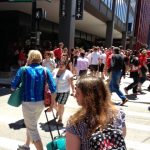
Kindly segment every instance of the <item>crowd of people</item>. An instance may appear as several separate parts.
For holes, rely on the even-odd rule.
[[[40,51],[36,50],[30,50],[27,59],[25,67],[25,71],[20,67],[12,83],[12,90],[15,90],[23,79],[24,84],[25,82],[22,100],[22,110],[27,130],[27,136],[25,144],[18,147],[18,150],[29,150],[30,142],[33,142],[37,150],[43,150],[43,146],[37,127],[37,122],[44,107],[44,86],[46,78],[52,95],[53,107],[56,111],[57,124],[62,124],[63,122],[64,106],[68,99],[70,94],[77,99],[77,103],[81,106],[80,110],[70,117],[66,128],[67,150],[79,150],[81,149],[86,150],[90,149],[90,136],[97,127],[101,130],[105,129],[108,124],[112,124],[117,128],[121,130],[124,138],[126,134],[125,117],[125,113],[121,110],[116,109],[111,100],[111,93],[114,92],[119,96],[122,101],[120,105],[123,106],[128,100],[124,93],[125,91],[126,95],[130,89],[133,89],[133,94],[137,94],[142,91],[142,84],[146,81],[148,73],[150,69],[147,59],[147,53],[146,49],[142,49],[140,52],[129,50],[124,50],[120,47],[116,47],[106,48],[95,46],[88,50],[77,47],[69,51],[62,42],[53,50],[45,50],[43,53],[43,58]],[[125,78],[128,73],[133,80],[133,83],[124,88],[124,92],[120,90],[121,77]],[[25,62],[20,61],[20,66],[23,66]],[[46,69],[47,79],[45,76],[45,67]],[[49,111],[51,111],[50,107]]]

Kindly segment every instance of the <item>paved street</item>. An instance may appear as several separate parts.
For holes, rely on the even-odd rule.
[[[150,93],[146,90],[148,85],[150,81],[146,81],[143,86],[142,88],[144,89],[142,94],[136,97],[132,95],[128,96],[129,100],[130,100],[125,106],[121,107],[126,113],[127,134],[126,139],[128,150],[149,150],[150,148],[150,113],[147,108],[150,106]],[[10,90],[1,86],[0,89],[0,150],[16,150],[18,144],[22,144],[24,142],[25,134],[25,128],[22,123],[22,118],[23,120],[21,109],[21,107],[17,108],[12,107],[6,104],[10,93]],[[44,113],[43,111],[38,125],[42,140],[44,145],[50,141],[50,135],[48,131],[48,127],[46,123],[46,119]],[[75,100],[71,95],[65,107],[64,123],[64,127],[65,125],[67,120],[69,116],[73,113],[79,108]],[[121,90],[131,82],[131,78],[127,78],[122,80],[121,85]],[[118,108],[119,106],[117,104],[121,102],[119,98],[116,94],[112,94],[112,99]],[[53,119],[53,118],[51,113],[48,114],[52,124],[56,123]],[[35,150],[34,146],[32,144],[31,150]],[[56,131],[54,127],[53,125],[54,134],[56,135]],[[60,125],[60,129],[62,130],[65,128],[61,126]],[[131,94],[132,91],[129,91],[129,94]]]

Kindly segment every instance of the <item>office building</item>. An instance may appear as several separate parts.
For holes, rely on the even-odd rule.
[[[130,38],[133,37],[135,21],[136,5],[136,0],[50,0],[27,0],[25,3],[25,0],[7,0],[2,0],[0,4],[0,21],[1,19],[0,30],[1,35],[0,40],[1,40],[0,51],[0,69],[5,71],[9,70],[12,63],[12,59],[13,51],[16,47],[20,49],[23,47],[28,48],[35,36],[38,35],[33,33],[39,31],[40,40],[36,44],[41,47],[45,49],[49,46],[49,41],[51,41],[53,47],[60,41],[64,42],[69,49],[69,50],[75,46],[83,47],[86,49],[90,48],[93,45],[97,45],[107,47],[114,45],[118,46],[121,45],[125,48],[129,46],[129,44],[125,42]],[[39,19],[41,8],[44,13],[46,18],[44,19]],[[39,12],[35,13],[35,7]],[[127,32],[129,28],[129,26],[131,31]],[[8,62],[4,64],[5,60]]]

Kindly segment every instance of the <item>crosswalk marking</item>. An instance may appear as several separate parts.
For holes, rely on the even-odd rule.
[[[0,137],[0,149],[3,149],[1,148],[8,150],[17,150],[19,144],[20,145],[25,144],[21,141],[17,140],[15,140],[3,137]],[[33,144],[30,145],[31,149],[32,150],[36,150],[36,149]],[[46,150],[46,147],[44,147],[44,150]]]
[[[16,150],[18,146],[18,145],[22,145],[23,143],[22,141],[16,140],[11,139],[3,137],[0,137],[0,149],[2,149],[2,148],[6,150]],[[148,150],[150,148],[150,144],[140,143],[142,142],[136,142],[128,140],[126,140],[126,144],[128,149],[131,150],[129,149],[136,150]],[[36,150],[33,144],[30,145],[31,150]],[[44,150],[46,150],[46,147],[44,147]]]
[[[144,125],[132,123],[127,122],[127,124],[126,122],[127,128],[135,129],[144,131],[149,132],[150,132],[150,126],[148,125]]]
[[[150,128],[149,124],[145,125],[141,123],[143,122],[135,123],[134,124],[134,120],[131,120],[131,117],[138,119],[140,118],[142,120],[144,119],[149,120],[150,118],[150,114],[145,112],[145,108],[146,110],[148,106],[144,105],[136,104],[137,110],[138,108],[141,110],[141,113],[133,110],[128,110],[127,107],[122,107],[125,109],[124,111],[126,115],[127,119],[126,123],[127,127],[127,131],[129,128],[129,130],[131,129],[136,132],[139,131],[143,131],[144,135],[145,134],[145,132],[147,137],[150,132]],[[0,150],[16,150],[18,146],[18,144],[23,144],[23,141],[16,140],[11,138],[11,139],[4,137],[0,137]],[[139,141],[139,139],[133,139],[131,136],[132,140],[126,140],[126,142],[128,150],[148,150],[150,149],[150,145],[149,142],[145,143],[143,141]],[[18,116],[6,116],[2,113],[1,112],[0,119],[0,124],[5,124],[14,123],[19,120],[22,119],[22,113],[18,114]],[[69,103],[65,106],[67,110],[68,109],[75,109],[80,107],[77,105],[70,105],[70,100]],[[49,132],[47,135],[48,137],[44,136],[46,135],[45,132],[43,137],[45,143],[43,144],[47,143],[45,141],[50,141],[46,139],[50,139]],[[42,115],[42,117],[39,121],[41,122],[42,120],[45,124],[46,121],[45,116]],[[34,145],[31,145],[31,150],[35,150],[35,149]],[[131,102],[131,104],[129,101],[129,106],[135,105],[135,104]],[[38,127],[40,132],[41,132],[41,128],[39,124]],[[55,134],[56,130],[55,132],[54,130],[54,136]],[[73,100],[71,102],[75,100],[73,98]],[[128,117],[130,121],[128,121]],[[130,134],[129,132],[129,136],[130,138]],[[143,113],[142,110],[143,110],[144,110]],[[52,118],[52,116],[49,117]],[[45,150],[47,149],[45,148],[44,148]],[[19,110],[20,112],[20,107]],[[51,113],[50,115],[52,115]]]
[[[133,111],[126,111],[125,114],[129,116],[135,116],[140,117],[149,118],[150,120],[150,114],[148,113],[141,113]]]
[[[144,125],[128,122],[126,122],[127,128],[139,130],[143,131],[150,132],[150,126],[148,125]],[[13,117],[9,117],[9,118],[5,116],[2,116],[1,114],[0,118],[0,122],[8,124],[13,123],[19,120],[18,118]],[[144,113],[133,112],[127,111],[126,110],[126,115],[131,116],[129,115],[134,116],[138,116],[146,118],[144,117],[149,118],[150,118],[150,114],[148,117],[148,114]],[[20,119],[22,119],[21,117]]]
[[[150,148],[150,144],[147,144],[139,142],[132,141],[126,140],[127,149],[130,150],[130,149],[133,150],[149,150]]]

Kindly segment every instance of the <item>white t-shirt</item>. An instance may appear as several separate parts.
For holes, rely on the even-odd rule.
[[[68,70],[64,70],[66,71],[59,76],[61,77],[56,77],[57,75],[57,73],[59,69],[57,68],[53,70],[52,75],[53,73],[53,77],[56,81],[57,87],[57,93],[61,93],[70,91],[70,84],[68,79],[72,78],[73,76],[72,72]]]
[[[46,67],[50,70],[53,71],[54,69],[55,67],[56,69],[56,65],[55,60],[50,58],[49,60],[44,59],[42,63],[42,65]]]
[[[104,53],[100,55],[100,58],[103,64],[107,63],[106,62],[106,54]]]
[[[99,63],[100,56],[99,52],[92,52],[91,57],[91,64],[94,65],[98,65]]]
[[[89,62],[89,66],[91,63],[91,54],[93,53],[90,53],[86,56]]]

